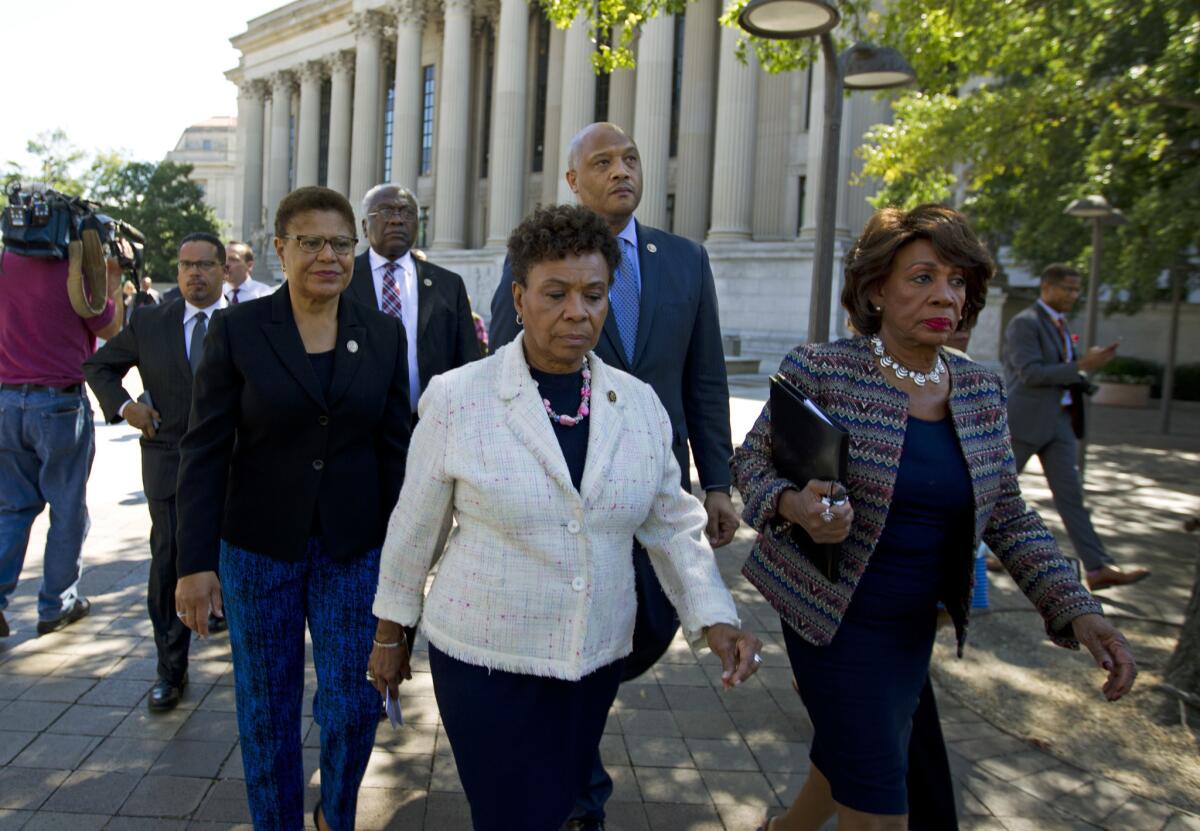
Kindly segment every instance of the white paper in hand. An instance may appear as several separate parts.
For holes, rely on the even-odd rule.
[[[390,694],[390,690],[385,689],[385,700],[384,705],[386,714],[393,729],[403,724],[403,719],[398,698],[393,699]]]

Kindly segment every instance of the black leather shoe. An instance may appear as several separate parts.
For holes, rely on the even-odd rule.
[[[8,637],[10,634],[10,629],[3,612],[0,612],[0,637]]]
[[[81,619],[90,613],[90,603],[86,598],[79,596],[75,600],[71,608],[60,617],[50,621],[39,621],[36,628],[37,634],[41,636],[61,629]]]
[[[563,826],[562,831],[604,831],[605,824],[603,819],[583,817],[568,820]]]
[[[210,634],[214,634],[226,631],[228,627],[227,621],[222,617],[218,617],[210,613],[208,620],[208,629]]]
[[[167,711],[175,708],[181,699],[182,693],[188,682],[186,673],[178,684],[174,684],[169,681],[160,678],[151,689],[148,701],[148,708],[153,711]]]

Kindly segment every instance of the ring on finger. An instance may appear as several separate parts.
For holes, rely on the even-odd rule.
[[[366,678],[369,682],[373,682],[376,680],[376,676],[372,672],[368,671],[366,674]]]
[[[834,515],[832,511],[828,507],[820,513],[821,519],[826,523],[830,523],[834,520]]]
[[[763,659],[760,653],[755,653],[752,659],[755,666],[763,664]]]

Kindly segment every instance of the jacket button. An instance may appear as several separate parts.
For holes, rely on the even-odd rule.
[[[314,470],[319,471],[323,469],[324,463],[322,459],[317,459],[312,462],[312,466]]]
[[[581,527],[579,522],[575,520],[570,520],[567,525],[567,530],[572,534],[578,534]]]
[[[581,577],[577,577],[572,580],[572,587],[576,592],[582,591],[585,587],[585,580]]]
[[[327,426],[330,420],[328,416],[324,415],[320,415],[318,418],[318,424],[321,426]]]

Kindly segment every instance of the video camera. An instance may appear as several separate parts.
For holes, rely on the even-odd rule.
[[[13,181],[6,189],[8,204],[0,216],[0,231],[5,249],[26,257],[39,257],[69,260],[68,290],[73,308],[80,317],[92,317],[103,311],[107,296],[107,276],[106,257],[113,257],[137,283],[144,264],[144,236],[136,227],[100,212],[101,206],[85,199],[65,195],[36,182],[24,187],[20,181]]]

